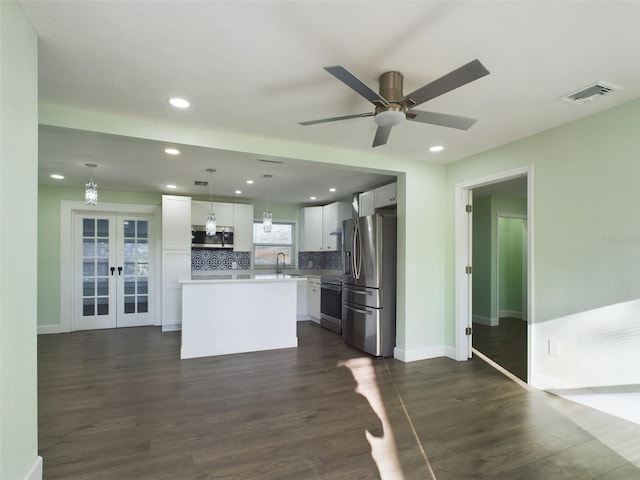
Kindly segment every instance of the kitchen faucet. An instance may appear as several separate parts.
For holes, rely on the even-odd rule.
[[[276,257],[276,274],[282,273],[279,265],[279,258],[281,254],[283,258],[282,264],[283,264],[282,268],[284,268],[286,260],[286,256],[283,252],[279,252]]]

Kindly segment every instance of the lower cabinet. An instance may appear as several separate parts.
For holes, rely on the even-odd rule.
[[[314,322],[319,323],[320,321],[321,288],[320,279],[316,278],[309,278],[307,281],[307,295],[308,313],[311,318]]]
[[[307,283],[306,279],[304,280],[297,280],[297,308],[296,312],[298,320],[306,320],[310,317],[308,315],[307,292]]]

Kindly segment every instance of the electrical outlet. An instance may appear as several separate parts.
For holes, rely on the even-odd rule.
[[[559,357],[560,355],[560,349],[559,340],[554,338],[555,339],[548,339],[548,355],[550,356]]]
[[[311,269],[312,267],[313,269],[313,261],[311,260],[309,260],[307,266],[307,268]]]
[[[235,270],[238,268],[237,262],[235,261],[233,261],[232,264],[232,269]]]

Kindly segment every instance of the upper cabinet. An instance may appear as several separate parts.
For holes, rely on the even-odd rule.
[[[191,198],[179,196],[163,195],[162,200],[162,240],[163,250],[169,250],[191,249],[191,225],[189,221],[191,218]]]
[[[375,190],[370,191],[361,193],[359,196],[359,216],[364,216],[371,215],[375,213]]]
[[[234,251],[252,251],[253,245],[253,221],[254,209],[253,205],[239,204],[233,204],[234,217],[233,221],[234,233]]]
[[[340,245],[340,235],[342,227],[342,221],[351,217],[351,207],[349,203],[343,202],[336,202],[328,205],[313,207],[306,207],[301,210],[301,231],[300,235],[301,241],[300,251],[335,251],[339,249]]]
[[[351,204],[343,202],[336,202],[322,207],[322,247],[324,251],[332,251],[339,250],[342,231],[342,222],[346,219],[351,217]]]
[[[213,207],[213,212],[216,216],[216,222],[218,226],[225,226],[230,227],[234,226],[234,204],[230,203],[213,202],[213,203],[205,201],[192,201],[191,214],[191,225],[204,225],[206,220],[206,216]]]
[[[300,237],[301,240],[300,251],[322,251],[322,241],[323,237],[322,232],[323,208],[321,205],[316,207],[308,207],[302,208],[301,213],[300,224],[301,228]]]
[[[397,201],[396,192],[397,194],[397,183],[396,182],[382,186],[370,191],[364,192],[359,195],[359,216],[371,215],[375,213],[376,209],[396,205]]]

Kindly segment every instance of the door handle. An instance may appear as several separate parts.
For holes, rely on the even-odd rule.
[[[119,266],[118,269],[118,275],[120,276],[122,273],[123,267]]]
[[[110,267],[111,275],[112,276],[113,276],[115,271],[115,267],[111,266],[113,267]]]

